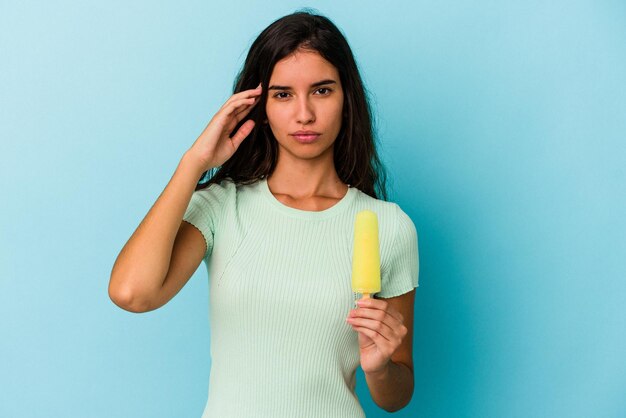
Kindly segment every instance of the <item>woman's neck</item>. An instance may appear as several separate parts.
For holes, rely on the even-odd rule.
[[[333,198],[340,199],[346,194],[348,186],[341,181],[337,174],[332,157],[323,161],[297,159],[279,158],[275,169],[271,176],[267,178],[268,185],[273,194],[285,195],[295,200],[304,200],[317,197]]]

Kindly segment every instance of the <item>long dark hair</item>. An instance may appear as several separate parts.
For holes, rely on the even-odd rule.
[[[387,200],[385,169],[376,152],[372,115],[365,88],[352,52],[343,34],[328,18],[304,9],[276,20],[259,35],[251,46],[242,69],[235,80],[233,94],[257,87],[261,82],[263,87],[260,100],[248,115],[236,126],[231,135],[248,119],[256,121],[254,128],[230,159],[223,164],[204,173],[195,190],[202,189],[213,183],[219,183],[228,177],[237,184],[250,184],[269,176],[275,170],[278,154],[278,144],[268,124],[264,123],[266,119],[265,105],[267,101],[267,91],[273,68],[277,62],[300,49],[315,51],[337,68],[343,88],[344,102],[342,126],[334,144],[334,165],[340,180],[375,198]]]

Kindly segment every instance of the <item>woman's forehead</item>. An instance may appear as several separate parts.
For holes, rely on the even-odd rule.
[[[336,67],[326,60],[317,51],[296,51],[276,63],[272,72],[270,79],[270,84],[292,87],[304,86],[307,87],[322,80],[335,80],[338,84],[339,80],[339,75]]]

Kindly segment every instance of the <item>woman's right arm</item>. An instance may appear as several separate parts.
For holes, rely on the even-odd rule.
[[[222,106],[190,149],[185,153],[169,183],[120,252],[113,266],[109,286],[109,296],[115,304],[126,310],[134,312],[144,312],[156,309],[169,301],[185,284],[198,267],[206,250],[206,243],[203,236],[194,226],[182,221],[184,215],[201,174],[211,168],[219,166],[231,157],[254,127],[254,121],[248,119],[233,136],[229,135],[236,126],[251,110],[258,101],[262,89],[258,88],[235,94]]]
[[[170,297],[174,296],[191,276],[201,262],[206,244],[200,232],[190,225],[181,221],[187,208],[196,185],[203,171],[201,166],[186,153],[181,160],[174,174],[164,190],[120,252],[112,269],[109,287],[109,296],[114,303],[124,309],[134,312],[144,312],[157,308],[154,303],[163,297],[160,294],[169,271],[171,261],[176,261],[177,267],[172,272],[180,271],[191,272]],[[180,242],[179,248],[186,247],[185,257],[174,254],[174,241]]]

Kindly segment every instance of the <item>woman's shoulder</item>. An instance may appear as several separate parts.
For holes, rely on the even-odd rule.
[[[234,196],[238,193],[243,189],[250,187],[250,185],[236,183],[232,178],[228,177],[209,184],[195,191],[194,194],[198,194],[205,198],[223,199],[229,196]]]
[[[207,193],[209,192],[231,190],[237,186],[231,178],[228,177],[216,182],[213,182],[209,184],[204,186],[196,191],[197,192]]]
[[[254,204],[259,195],[259,181],[250,181],[239,183],[235,182],[232,178],[226,177],[193,192],[194,198],[211,204],[215,206],[238,206],[250,204]]]
[[[357,189],[357,205],[360,210],[364,210],[368,208],[375,212],[381,212],[381,213],[394,215],[398,210],[402,211],[397,203],[391,201],[387,201],[373,197]]]
[[[383,224],[390,227],[394,226],[402,225],[406,227],[414,226],[413,222],[407,213],[402,209],[400,205],[392,201],[387,201],[375,198],[359,190],[357,200],[357,210],[370,210],[376,213],[379,220],[379,224]]]

